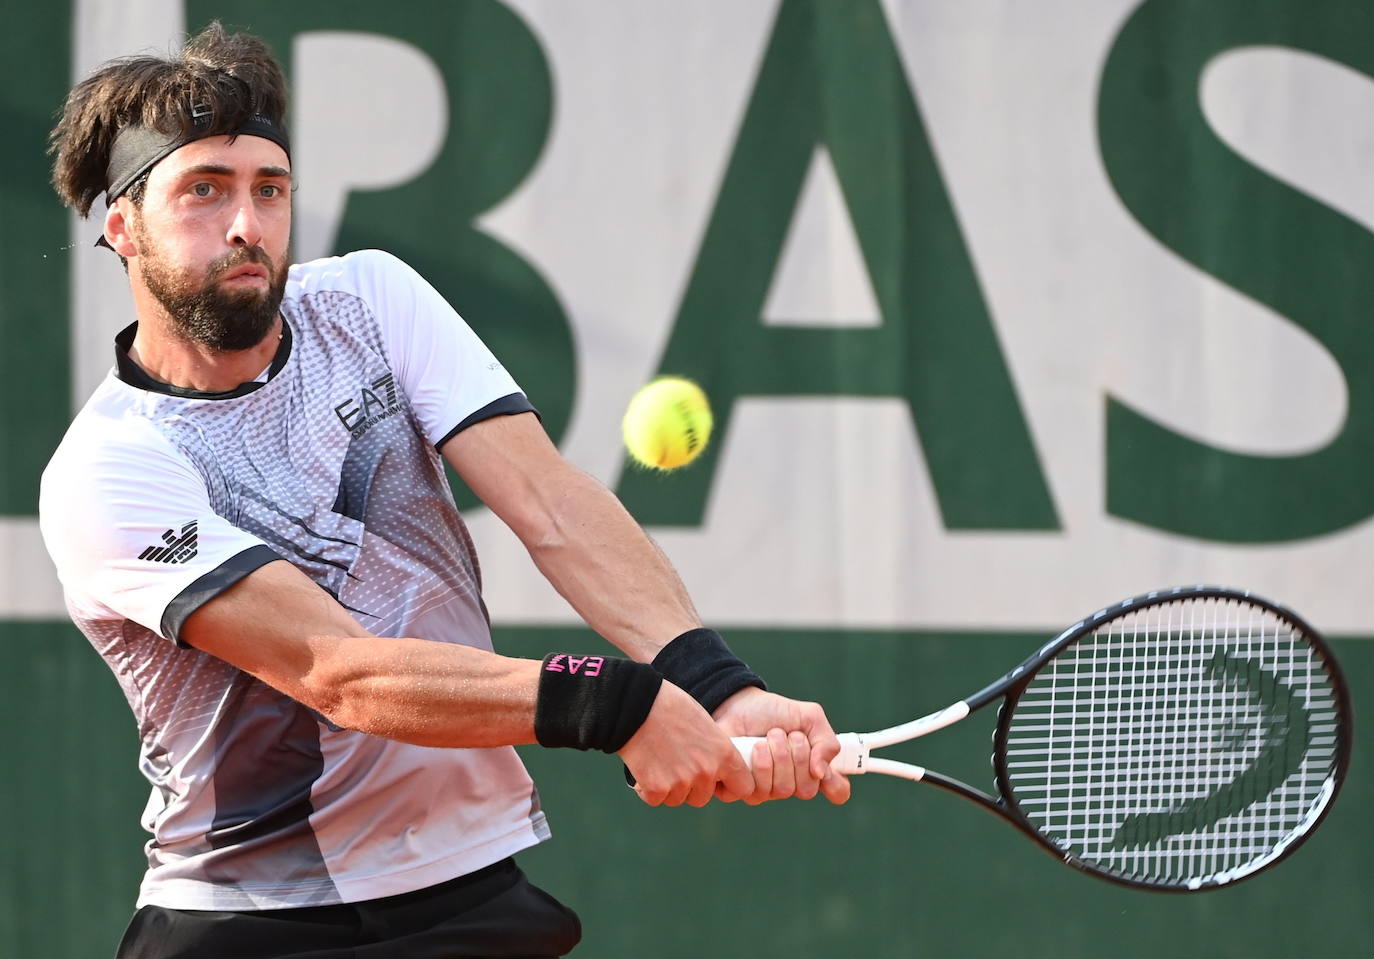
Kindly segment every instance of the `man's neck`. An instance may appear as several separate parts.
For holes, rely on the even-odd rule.
[[[279,347],[282,328],[282,317],[278,314],[272,327],[258,344],[245,350],[219,351],[179,336],[170,329],[170,321],[160,316],[140,316],[137,332],[128,353],[129,358],[154,380],[176,387],[204,392],[226,392],[254,379],[270,364]]]

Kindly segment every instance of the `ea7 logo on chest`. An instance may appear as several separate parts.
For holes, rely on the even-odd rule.
[[[375,424],[399,412],[394,376],[389,372],[333,408],[339,420],[356,440]]]

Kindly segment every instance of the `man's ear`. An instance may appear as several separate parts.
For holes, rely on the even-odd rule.
[[[132,237],[132,223],[130,219],[133,215],[132,202],[125,196],[121,196],[106,211],[104,223],[104,236],[106,241],[117,254],[126,258],[136,256],[138,252]]]

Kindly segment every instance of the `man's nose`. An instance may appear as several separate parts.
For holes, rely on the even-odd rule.
[[[262,238],[262,232],[259,218],[255,209],[250,201],[240,204],[230,225],[227,239],[231,246],[237,247],[242,246],[251,247],[259,245]]]

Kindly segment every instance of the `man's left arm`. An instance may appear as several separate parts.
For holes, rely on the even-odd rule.
[[[693,643],[722,645],[701,623],[685,587],[666,558],[604,484],[566,462],[532,413],[494,416],[471,425],[444,442],[439,451],[483,502],[512,529],[528,550],[537,567],[587,624],[635,660],[651,662],[662,655],[689,654]],[[833,802],[844,802],[850,793],[847,779],[830,770],[829,763],[840,747],[822,708],[749,686],[731,691],[720,703],[707,698],[713,717],[729,734],[767,737],[754,751],[755,792],[745,800],[752,803],[790,796],[810,798],[821,792]],[[664,651],[676,637],[683,642]]]

